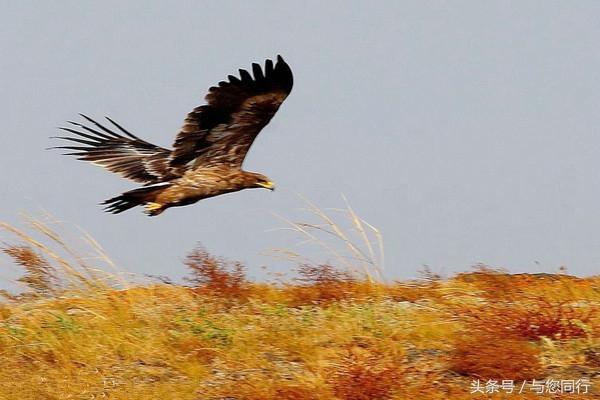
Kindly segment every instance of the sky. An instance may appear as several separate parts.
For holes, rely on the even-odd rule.
[[[336,262],[336,258],[291,231],[280,217],[299,222],[313,222],[300,195],[326,210],[344,207],[343,194],[359,216],[380,230],[385,245],[385,276],[389,279],[411,278],[426,264],[433,271],[447,276],[481,263],[515,272],[557,272],[562,265],[572,274],[586,276],[600,272],[600,2],[590,1],[302,1],[177,1],[60,1],[4,1],[0,18],[0,186],[0,220],[22,227],[22,213],[37,216],[51,213],[67,237],[77,242],[80,228],[95,238],[119,267],[140,274],[167,275],[177,279],[186,272],[181,260],[199,242],[215,254],[247,263],[250,277],[261,280],[276,272],[290,273],[296,264],[273,257],[270,249],[291,249],[317,262]],[[109,116],[143,139],[169,147],[189,110],[202,103],[207,89],[227,76],[280,53],[292,68],[295,80],[293,91],[269,125],[260,134],[244,163],[245,169],[263,173],[277,183],[277,191],[248,190],[202,201],[192,206],[170,209],[159,217],[147,218],[139,207],[117,216],[104,213],[98,203],[138,185],[116,175],[46,148],[57,145],[58,128],[82,113],[98,118]],[[10,271],[10,261],[2,257],[0,266]],[[0,234],[3,243],[15,242],[9,235]]]

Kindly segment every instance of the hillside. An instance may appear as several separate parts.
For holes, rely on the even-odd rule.
[[[330,266],[304,266],[299,269],[299,278],[287,284],[262,284],[247,281],[242,265],[218,259],[199,248],[186,259],[190,272],[189,286],[154,284],[118,289],[107,286],[103,280],[81,276],[77,287],[58,288],[57,274],[39,254],[25,246],[4,249],[16,262],[27,269],[22,280],[30,290],[19,295],[6,294],[0,308],[0,351],[3,367],[0,371],[0,399],[244,399],[432,399],[513,398],[599,398],[597,379],[600,369],[600,281],[596,278],[578,278],[565,275],[511,275],[483,268],[444,280],[431,275],[417,281],[382,284],[357,279]],[[540,382],[573,380],[579,395],[549,394],[554,386]]]

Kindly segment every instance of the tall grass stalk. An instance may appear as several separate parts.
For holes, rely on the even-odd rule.
[[[371,282],[384,280],[383,274],[385,257],[382,233],[377,228],[360,217],[350,205],[346,197],[342,195],[346,208],[340,208],[322,209],[303,196],[299,196],[308,207],[302,209],[310,214],[317,221],[313,222],[297,222],[276,214],[278,218],[285,222],[289,227],[280,230],[289,230],[305,238],[299,245],[303,245],[308,243],[313,244],[323,249],[345,268],[355,274],[361,275]],[[297,253],[289,249],[273,248],[273,253],[292,256]],[[350,228],[343,228],[343,220],[350,222]],[[341,220],[338,215],[331,215],[331,211],[341,215],[343,219]]]

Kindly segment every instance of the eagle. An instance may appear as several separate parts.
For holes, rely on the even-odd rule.
[[[70,150],[65,155],[75,156],[80,160],[88,161],[143,185],[104,201],[105,211],[117,214],[139,205],[144,206],[146,214],[156,217],[168,208],[189,205],[203,199],[251,188],[263,188],[274,190],[274,183],[263,174],[242,170],[242,164],[253,142],[262,129],[267,125],[291,91],[293,84],[292,70],[280,55],[275,62],[267,58],[263,68],[257,63],[252,63],[252,74],[243,69],[239,69],[239,77],[229,75],[227,79],[208,89],[208,93],[205,97],[206,104],[198,106],[188,113],[171,149],[164,148],[148,142],[131,133],[108,116],[104,125],[87,116],[79,114],[87,122],[81,123],[69,121],[70,126],[59,128],[72,135],[56,137],[70,142],[66,145],[56,148]]]

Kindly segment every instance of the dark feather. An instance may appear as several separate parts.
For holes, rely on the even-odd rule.
[[[239,71],[242,82],[247,85],[251,85],[253,82],[253,80],[250,74],[246,70],[242,69],[239,70]]]
[[[142,140],[140,138],[135,135],[131,133],[125,129],[123,127],[107,116],[105,116],[106,119],[114,125],[122,132],[130,137],[130,138],[138,140]]]
[[[254,77],[256,81],[262,81],[264,78],[260,65],[256,63],[253,63],[252,65]]]

